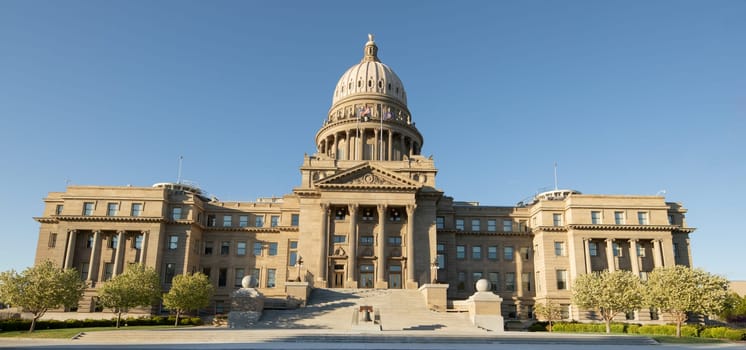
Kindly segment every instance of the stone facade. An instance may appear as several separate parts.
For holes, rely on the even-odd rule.
[[[564,306],[567,317],[582,319],[588,315],[570,306],[570,287],[576,275],[606,269],[625,269],[638,273],[643,279],[655,266],[692,265],[685,208],[660,196],[591,195],[569,190],[549,191],[513,206],[485,206],[478,203],[454,201],[437,188],[435,161],[420,154],[424,141],[408,109],[404,87],[394,72],[379,60],[372,36],[365,46],[363,60],[346,71],[335,88],[332,106],[315,137],[317,152],[302,159],[300,184],[285,196],[248,202],[224,202],[205,196],[199,188],[181,183],[163,183],[148,187],[70,186],[63,192],[51,192],[45,199],[45,212],[36,219],[40,224],[36,261],[50,259],[68,268],[76,267],[91,286],[77,311],[95,311],[95,289],[103,282],[122,271],[127,263],[138,262],[157,269],[167,290],[173,275],[200,271],[208,275],[217,288],[210,310],[216,313],[228,313],[231,293],[240,286],[243,276],[255,276],[259,291],[268,296],[284,296],[287,281],[308,283],[309,287],[342,288],[416,288],[431,283],[449,284],[447,294],[450,299],[465,299],[475,292],[475,282],[482,278],[492,281],[494,291],[503,299],[502,314],[507,319],[532,317],[532,304],[551,298]],[[645,321],[656,315],[642,311],[633,317]]]

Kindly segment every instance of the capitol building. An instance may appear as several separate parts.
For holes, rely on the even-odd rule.
[[[49,192],[42,215],[34,219],[40,224],[36,263],[49,259],[66,268],[76,268],[89,286],[76,312],[97,312],[96,289],[131,263],[141,263],[156,270],[166,291],[175,275],[199,272],[208,275],[216,290],[210,307],[216,314],[229,312],[231,292],[241,285],[242,277],[252,275],[265,295],[283,297],[289,284],[306,283],[311,288],[348,289],[417,289],[427,284],[447,285],[447,299],[457,302],[474,294],[476,280],[489,279],[493,292],[502,297],[502,314],[507,319],[532,319],[534,304],[552,300],[561,306],[564,319],[586,320],[589,314],[571,305],[571,287],[575,276],[600,270],[629,270],[644,279],[657,266],[692,265],[689,235],[695,230],[686,226],[686,209],[679,203],[667,202],[663,196],[586,194],[565,188],[548,191],[515,205],[487,206],[451,198],[436,183],[438,171],[433,157],[421,156],[425,139],[415,125],[416,117],[409,109],[405,87],[396,73],[379,59],[377,42],[369,35],[361,61],[345,71],[332,89],[332,104],[315,135],[315,153],[303,157],[299,182],[285,196],[227,203],[208,196],[198,187],[184,183],[159,183],[149,187],[113,186],[68,186],[64,192]],[[642,322],[659,319],[656,310],[639,310],[626,318]]]

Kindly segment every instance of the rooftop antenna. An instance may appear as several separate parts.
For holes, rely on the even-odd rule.
[[[177,182],[175,183],[179,184],[181,183],[182,164],[183,156],[180,155],[178,159],[178,167],[177,178]]]
[[[558,184],[557,167],[557,162],[555,162],[554,165],[554,189],[557,190],[558,190]]]

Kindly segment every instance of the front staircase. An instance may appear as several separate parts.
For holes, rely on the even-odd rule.
[[[383,331],[415,330],[438,331],[481,332],[469,322],[467,314],[463,313],[455,313],[435,312],[427,309],[423,296],[418,290],[372,289],[325,289],[317,288],[312,291],[306,307],[293,310],[266,310],[255,328],[318,329],[341,330],[350,330],[356,313],[360,306],[372,306],[380,316],[381,327]]]

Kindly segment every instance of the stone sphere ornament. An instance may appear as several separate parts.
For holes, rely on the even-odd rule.
[[[243,288],[255,288],[256,286],[256,282],[253,276],[249,275],[248,276],[244,276],[241,282]]]
[[[476,288],[477,292],[484,292],[489,291],[491,287],[491,283],[486,279],[483,278],[483,279],[478,280],[476,283]]]

